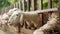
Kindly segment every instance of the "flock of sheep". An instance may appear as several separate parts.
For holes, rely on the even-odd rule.
[[[47,21],[47,23],[41,27],[41,28],[39,22],[37,20],[40,20],[38,18],[39,15],[36,14],[35,16],[34,14],[30,15],[29,14],[23,14],[23,12],[21,10],[17,9],[17,8],[11,9],[7,13],[4,13],[4,14],[0,15],[0,27],[3,27],[4,28],[5,27],[6,29],[9,30],[10,32],[13,32],[13,34],[18,34],[14,32],[18,32],[18,30],[17,30],[18,28],[17,28],[18,24],[20,24],[20,28],[22,26],[25,25],[25,28],[29,28],[29,29],[37,29],[37,30],[34,31],[33,34],[52,34],[52,32],[54,32],[54,30],[60,31],[60,23],[59,23],[59,13],[57,12],[56,13],[52,13],[52,15],[49,17],[49,19],[48,19],[49,21]],[[37,22],[35,23],[35,21]],[[31,19],[29,20],[29,19]],[[29,22],[31,22],[29,23]],[[14,25],[12,26],[12,25]],[[40,28],[38,29],[38,28]],[[36,17],[37,16],[37,17]],[[34,17],[35,17],[35,18]],[[11,26],[10,26],[11,25]],[[13,26],[14,26],[14,27]],[[16,27],[16,28],[15,28]],[[1,28],[0,28],[1,29]],[[14,30],[14,31],[13,31]],[[51,31],[51,32],[50,32]]]
[[[18,32],[18,24],[20,27],[23,26],[21,27],[25,26],[25,28],[31,29],[35,29],[40,26],[37,24],[39,24],[38,21],[38,15],[31,14],[33,15],[31,15],[23,13],[23,12],[16,8],[12,8],[14,9],[10,9],[8,12],[1,15],[0,16],[0,27],[2,28],[6,28],[4,29],[11,31],[9,32]],[[37,23],[35,23],[36,20]],[[35,16],[35,18],[33,17]],[[32,17],[32,21],[31,19]],[[15,34],[17,33],[13,33]],[[37,16],[37,17],[36,18],[36,16]],[[30,23],[29,24],[29,22],[30,22]],[[13,26],[14,26],[14,27],[13,28]],[[12,29],[13,29],[13,30],[12,31]]]

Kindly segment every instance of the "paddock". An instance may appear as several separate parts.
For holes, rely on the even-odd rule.
[[[36,0],[26,0],[28,1],[24,0],[20,0],[18,1],[14,4],[0,10],[0,13],[1,15],[8,12],[10,9],[17,8],[23,12],[20,14],[26,15],[24,14],[28,15],[26,14],[30,15],[34,15],[38,14],[38,18],[37,16],[38,19],[37,20],[39,24],[38,23],[39,27],[37,28],[41,27],[47,23],[48,19],[51,15],[53,13],[59,12],[60,13],[60,0],[58,0],[58,7],[56,8],[52,8],[52,0],[48,0],[48,9],[43,9],[43,0],[38,0],[39,2],[38,1],[39,5],[38,6],[39,8],[37,10],[36,4]],[[19,32],[16,34],[33,34],[33,32],[37,29],[34,30],[30,29],[26,29],[24,26],[26,25],[22,26],[24,27],[22,28],[19,27],[21,25],[18,25],[18,30]],[[25,1],[26,3],[26,7],[24,7],[25,5]],[[58,15],[60,16],[60,14]],[[21,5],[22,5],[22,6],[21,7]],[[24,16],[23,15],[23,17],[24,17]],[[30,17],[30,19],[31,19],[31,18]]]

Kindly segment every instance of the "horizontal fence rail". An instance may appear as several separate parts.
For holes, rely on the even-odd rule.
[[[53,9],[49,9],[41,10],[36,10],[35,12],[33,11],[27,12],[29,11],[23,12],[23,11],[20,13],[25,14],[38,14],[48,12],[54,12],[58,11],[58,8],[51,8]]]

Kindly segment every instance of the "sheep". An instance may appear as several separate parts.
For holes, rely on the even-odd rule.
[[[10,9],[9,12],[2,14],[2,19],[4,20],[8,20],[12,14],[13,12],[17,10],[17,8],[12,8],[14,9]]]
[[[7,13],[2,14],[2,19],[7,19],[11,16],[13,12],[17,10],[19,8],[12,8],[14,9],[10,9]]]
[[[50,17],[48,22],[47,20],[47,24],[44,25],[38,29],[33,32],[33,34],[50,34],[48,33],[52,34],[50,33],[55,30],[56,30],[60,31],[60,27],[59,18],[59,13],[57,11],[56,13],[52,13],[51,17]],[[49,32],[50,30],[51,32]]]
[[[16,28],[13,26],[11,27],[11,25],[9,26],[7,24],[10,24],[12,22],[10,21],[10,23],[9,23],[10,18],[12,18],[13,17],[13,19],[15,18],[15,22],[12,20],[13,21],[12,23],[15,24],[15,23],[20,22],[18,20],[20,18],[18,15],[19,15],[19,12],[16,11],[15,12],[13,12],[13,14],[9,17],[10,16],[5,13],[1,16],[1,18],[0,18],[0,23],[1,23],[3,29],[5,29],[11,32],[16,32],[17,31]],[[18,18],[17,20],[17,22],[16,22],[16,18]],[[14,29],[13,31],[11,30]],[[7,21],[6,19],[8,19]],[[9,29],[7,29],[8,27]],[[7,25],[7,26],[6,25]],[[15,29],[14,28],[15,28]],[[17,33],[16,34],[17,34]]]
[[[13,25],[13,27],[9,26],[4,26],[11,23],[15,24],[17,23],[17,26],[20,19],[19,12],[21,11],[16,11],[17,8],[13,8],[15,9],[10,9],[12,10],[7,13],[3,13],[5,14],[0,15],[0,27],[2,25],[1,29],[3,26],[3,29],[9,30],[10,32],[15,32],[17,30],[11,31],[11,30],[15,28]],[[15,19],[15,21],[10,19],[13,19],[11,18]],[[11,29],[6,29],[9,28]],[[8,23],[9,21],[10,23]],[[17,18],[17,21],[16,20]],[[13,21],[13,22],[12,23],[12,21]],[[16,34],[17,34],[17,33],[16,32]]]
[[[33,14],[29,15],[30,14],[24,14],[23,17],[24,15],[23,19],[25,23],[26,22],[27,27],[26,25],[25,27],[32,29],[32,28],[35,29],[39,28],[42,24],[41,25],[40,15],[36,14],[37,15]]]
[[[25,21],[27,25],[27,27],[31,27],[33,23],[34,28],[35,27],[38,28],[42,25],[40,24],[39,19],[39,15],[37,14],[36,16],[35,14],[33,15],[23,14],[24,18],[23,16],[23,20]],[[23,11],[18,10],[20,9],[14,8],[10,10],[8,10],[10,11],[6,14],[11,15],[9,19],[9,22],[11,20],[11,23],[14,23],[13,20],[10,19],[12,18],[13,19],[12,15],[13,16],[12,14],[16,12],[16,11],[20,13],[21,16],[22,12]],[[29,24],[30,25],[27,24],[28,22]],[[31,25],[30,23],[31,21]],[[40,25],[38,25],[39,23]],[[22,23],[21,22],[21,24],[22,24]]]
[[[37,14],[37,15],[34,14],[34,15],[23,14],[24,17],[23,17],[23,21],[27,23],[25,25],[27,24],[27,27],[29,28],[29,27],[31,28],[31,27],[38,28],[41,26],[40,22],[39,22],[39,15]],[[18,20],[19,23],[20,17],[22,13],[22,11],[20,11],[19,9],[15,11],[10,11],[10,12],[8,12],[8,15],[10,13],[11,15],[8,21],[12,24],[13,23],[15,24],[15,23],[18,24],[18,23],[16,23],[17,21]],[[19,20],[17,19],[16,21],[15,18],[17,18],[16,15],[14,13],[17,13],[18,12],[21,14],[19,15]],[[24,24],[20,22],[20,24]],[[30,23],[28,24],[28,23]],[[14,16],[13,16],[14,15]],[[21,19],[22,20],[22,19]],[[14,20],[14,21],[13,20]],[[33,25],[32,25],[33,24]],[[40,24],[40,25],[39,24]],[[26,27],[26,26],[25,26]]]
[[[20,15],[19,12],[16,11],[14,12],[13,13],[9,19],[8,22],[11,24],[18,24],[20,19]]]
[[[8,11],[10,12],[2,14],[1,16],[2,22],[3,20],[7,22],[11,15],[16,9],[17,11],[17,8],[14,8],[10,10]]]
[[[14,11],[18,10],[18,8],[12,8],[14,9],[10,9],[9,12],[6,13],[11,16]]]
[[[11,16],[8,21],[10,25],[15,26],[13,27],[18,28],[18,32],[20,33],[20,29],[19,31],[21,24],[20,26],[21,22],[20,24],[21,19],[19,18],[22,18],[21,15],[20,11],[17,10],[16,12],[15,10]]]

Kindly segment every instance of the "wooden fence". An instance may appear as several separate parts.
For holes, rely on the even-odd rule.
[[[19,1],[12,5],[0,10],[0,14],[2,14],[9,11],[10,9],[15,8],[19,8],[20,10],[27,11],[33,11],[37,10],[36,3],[37,0],[19,0]],[[48,18],[48,16],[50,16],[53,10],[50,10],[52,11],[48,13],[44,13],[44,12],[40,14],[40,15],[39,19],[42,21],[39,22],[43,25],[47,22]],[[38,8],[39,6],[38,11],[40,10],[43,10],[43,0],[38,0],[39,3]],[[52,7],[52,0],[48,0],[48,9],[51,9]],[[58,0],[59,2],[58,1],[59,4],[59,8],[60,6],[60,0]],[[60,7],[59,10],[60,12]],[[25,7],[25,5],[26,5],[26,6]],[[55,10],[56,10],[56,9],[55,8]],[[47,11],[48,11],[48,10],[47,9]]]

